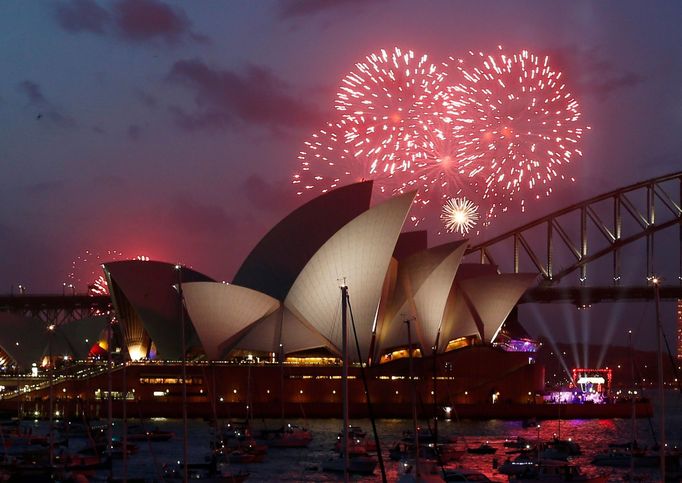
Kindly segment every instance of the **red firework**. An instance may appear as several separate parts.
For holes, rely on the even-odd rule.
[[[63,284],[65,291],[76,293],[80,291],[85,284],[86,292],[89,296],[109,295],[108,283],[102,273],[102,265],[108,262],[127,259],[122,252],[115,250],[108,250],[104,253],[100,253],[94,250],[85,250],[82,255],[77,256],[71,263],[71,270],[67,277],[69,281]],[[131,259],[135,260],[149,261],[149,257],[140,255]]]
[[[340,118],[314,134],[299,153],[301,164],[293,179],[299,195],[309,191],[317,193],[365,179],[373,179],[379,192],[390,195],[416,189],[418,193],[410,218],[415,226],[437,212],[446,200],[463,196],[481,205],[482,226],[487,226],[498,211],[506,211],[516,197],[524,210],[529,191],[536,198],[551,194],[554,180],[566,178],[567,164],[583,155],[578,146],[586,128],[581,122],[579,107],[561,80],[561,73],[550,68],[548,57],[541,58],[526,51],[508,55],[500,50],[493,55],[471,53],[465,60],[451,60],[439,68],[422,56],[396,48],[369,56],[344,78],[335,102]]]
[[[579,104],[568,91],[562,79],[562,75],[550,66],[548,57],[540,57],[526,50],[506,55],[500,47],[494,56],[470,52],[469,58],[456,60],[450,57],[450,79],[458,72],[460,76],[460,82],[449,86],[450,100],[458,114],[458,122],[463,127],[458,134],[458,159],[482,174],[485,180],[485,198],[493,198],[505,203],[515,197],[522,197],[526,189],[536,197],[551,194],[553,180],[567,178],[563,172],[568,164],[583,155],[577,146],[586,128],[582,123]],[[493,204],[488,212],[495,209]]]
[[[323,193],[352,181],[354,176],[353,171],[359,171],[349,150],[345,145],[342,138],[343,134],[338,125],[327,123],[326,127],[313,134],[309,139],[305,141],[303,149],[299,152],[300,168],[293,176],[293,182],[296,186],[298,196],[310,190]]]
[[[355,69],[344,78],[336,98],[335,105],[343,120],[343,138],[355,160],[363,165],[367,177],[390,176],[398,172],[408,171],[411,167],[411,150],[420,134],[420,120],[441,110],[437,95],[444,90],[442,83],[444,75],[435,65],[429,62],[427,55],[418,56],[412,51],[395,48],[391,51],[381,50],[379,54],[371,54],[362,62],[356,64]]]

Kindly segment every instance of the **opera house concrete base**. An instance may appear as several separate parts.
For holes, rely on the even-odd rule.
[[[506,352],[489,346],[474,346],[431,357],[414,359],[419,417],[498,419],[550,419],[631,417],[631,403],[561,405],[540,403],[545,369],[541,365],[529,362],[527,354]],[[211,419],[278,418],[338,418],[341,414],[341,371],[339,365],[243,364],[195,362],[187,365],[187,405],[189,417]],[[179,418],[182,414],[182,386],[180,363],[134,362],[119,366],[109,373],[105,369],[89,376],[76,376],[87,372],[75,367],[62,371],[55,379],[51,390],[45,383],[35,390],[0,401],[0,409],[5,415],[33,418],[47,418],[51,391],[56,417],[106,418],[108,414],[108,388],[111,383],[113,417],[121,417],[123,413],[123,393],[127,391],[126,411],[129,417],[138,418],[160,417]],[[407,358],[367,368],[366,375],[374,414],[382,418],[412,418],[412,384],[407,375]],[[350,369],[350,415],[354,418],[368,417],[368,408],[359,368]],[[637,417],[649,417],[652,411],[650,405],[642,402],[637,409]],[[11,378],[3,383],[11,384]]]

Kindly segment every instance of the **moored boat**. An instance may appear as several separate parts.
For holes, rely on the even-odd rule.
[[[146,431],[141,425],[128,426],[128,432],[127,437],[128,441],[138,442],[141,441],[151,441],[153,442],[168,441],[175,436],[174,432],[162,430],[158,428],[154,428]]]
[[[374,472],[378,463],[375,457],[367,455],[359,455],[353,456],[349,454],[347,471],[349,474],[372,475]],[[328,460],[322,463],[322,470],[328,472],[341,473],[345,473],[345,457],[342,455],[328,459]]]
[[[554,482],[571,481],[589,483],[607,483],[608,479],[607,475],[590,476],[583,474],[579,466],[564,461],[546,460],[527,467],[527,470],[517,475],[509,475],[509,481],[521,482],[530,481],[547,481]]]
[[[305,428],[296,425],[288,424],[278,429],[270,431],[263,430],[258,435],[257,440],[263,442],[270,447],[279,448],[298,448],[307,447],[313,439],[312,433]]]

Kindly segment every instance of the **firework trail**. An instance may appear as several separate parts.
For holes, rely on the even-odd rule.
[[[506,204],[514,198],[520,198],[523,204],[528,192],[534,198],[551,195],[553,182],[557,179],[573,178],[564,173],[569,163],[583,155],[577,146],[586,129],[582,122],[578,103],[568,91],[560,73],[550,66],[548,57],[540,57],[526,50],[506,55],[500,46],[494,56],[470,52],[468,58],[455,60],[451,56],[448,68],[451,80],[455,75],[454,71],[459,73],[460,81],[449,86],[450,100],[458,114],[457,122],[463,127],[457,134],[458,145],[457,158],[485,178],[484,195],[493,210],[496,204]]]

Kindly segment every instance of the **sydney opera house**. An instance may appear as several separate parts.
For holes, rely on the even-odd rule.
[[[535,274],[502,274],[491,264],[463,263],[467,240],[428,247],[426,232],[402,232],[415,193],[407,193],[373,205],[371,180],[336,189],[311,200],[285,217],[262,238],[243,262],[231,283],[220,282],[191,269],[163,262],[132,260],[104,264],[113,312],[45,329],[38,320],[3,318],[0,334],[0,358],[7,380],[2,404],[41,412],[47,385],[29,386],[26,378],[51,366],[50,389],[57,395],[63,411],[102,411],[103,401],[111,395],[119,409],[123,398],[145,415],[178,416],[183,386],[187,391],[190,416],[208,415],[270,417],[281,415],[339,417],[341,397],[341,284],[348,286],[351,326],[349,353],[351,416],[365,416],[367,396],[383,416],[411,415],[412,385],[407,372],[411,352],[423,413],[447,413],[454,407],[488,407],[530,402],[543,390],[544,372],[531,353],[498,342],[506,320],[514,318],[518,298],[536,281]],[[24,389],[10,398],[11,370],[16,374],[16,387]],[[364,365],[369,391],[363,389],[360,372]],[[187,362],[184,386],[181,368],[183,358]]]

